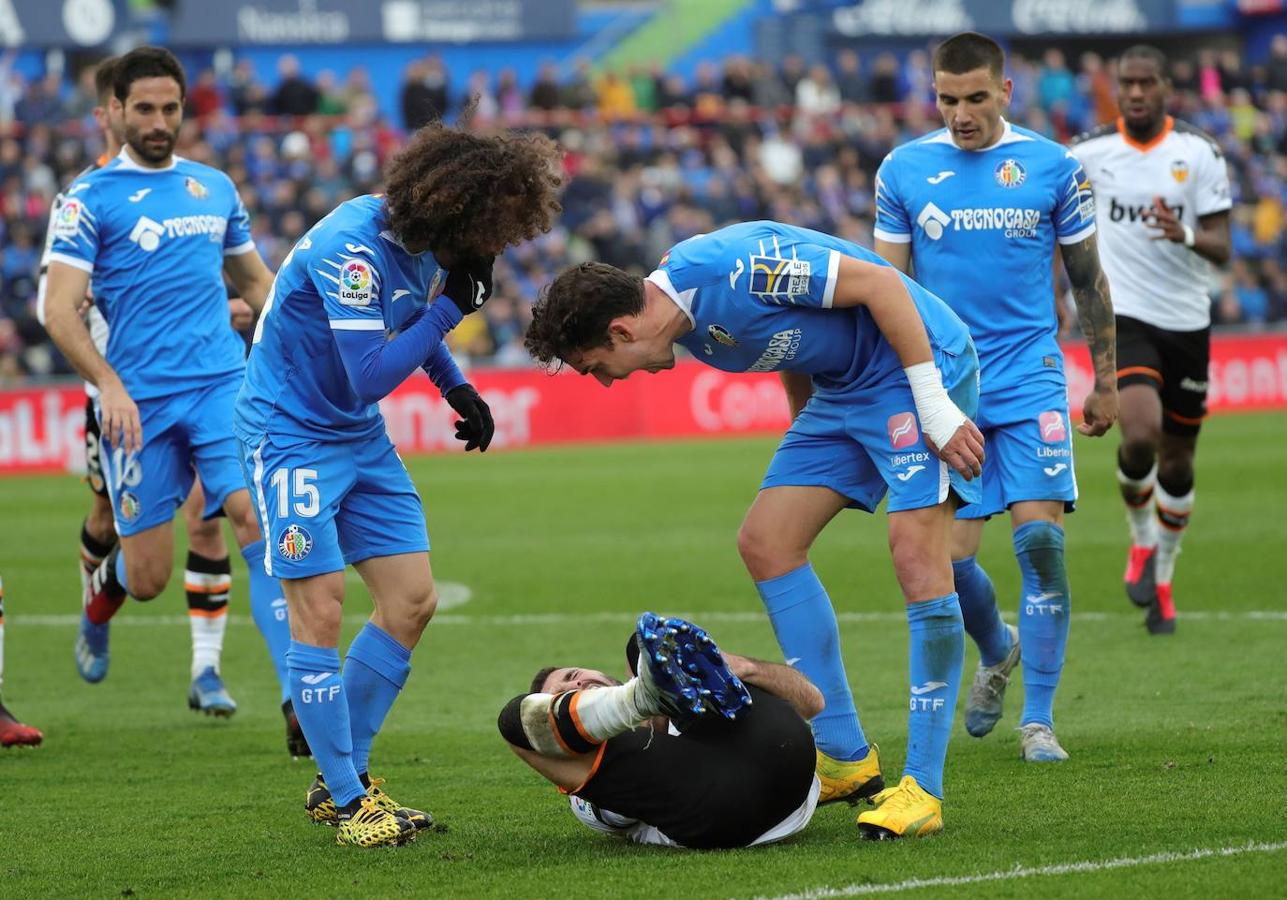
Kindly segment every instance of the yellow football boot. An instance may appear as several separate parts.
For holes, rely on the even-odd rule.
[[[433,826],[433,819],[430,813],[402,806],[395,801],[380,787],[386,782],[382,778],[372,778],[367,789],[367,797],[374,801],[377,807],[408,821],[418,830],[423,830]],[[320,772],[306,793],[306,814],[315,824],[337,825],[337,808]]]
[[[880,769],[877,746],[871,743],[867,757],[853,762],[837,760],[817,750],[816,774],[821,784],[818,805],[843,801],[853,806],[863,801],[870,802],[870,798],[884,789],[884,784]]]
[[[882,840],[916,836],[925,836],[942,830],[943,825],[941,801],[921,788],[912,776],[904,776],[898,786],[881,792],[872,799],[878,808],[861,813],[856,820],[863,839]]]
[[[357,810],[350,815],[339,812],[336,839],[336,844],[357,846],[367,848],[386,846],[400,846],[414,839],[417,831],[410,822],[378,807],[369,796],[362,799]]]

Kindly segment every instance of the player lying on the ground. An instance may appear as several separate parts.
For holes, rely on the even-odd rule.
[[[1152,46],[1136,45],[1123,52],[1117,63],[1117,100],[1122,117],[1077,139],[1072,150],[1088,171],[1100,211],[1112,211],[1101,218],[1104,268],[1112,281],[1117,315],[1118,383],[1121,393],[1121,441],[1117,457],[1117,474],[1132,538],[1124,577],[1129,600],[1147,609],[1145,624],[1151,634],[1172,634],[1176,628],[1172,581],[1180,545],[1194,507],[1196,445],[1206,410],[1210,348],[1209,264],[1224,265],[1231,255],[1229,215],[1232,203],[1228,170],[1218,142],[1191,124],[1174,120],[1165,112],[1171,93],[1166,56]]]
[[[20,721],[4,706],[2,697],[0,697],[0,747],[6,748],[14,746],[37,746],[43,741],[43,735],[39,730]],[[0,687],[3,687],[4,661],[4,640],[5,636],[3,583],[0,581]]]
[[[1077,489],[1052,273],[1056,246],[1060,249],[1094,365],[1095,386],[1084,401],[1081,433],[1099,437],[1112,426],[1117,411],[1112,304],[1098,259],[1092,198],[1080,166],[1064,147],[1002,118],[1012,92],[1002,48],[989,37],[968,31],[945,40],[934,53],[933,73],[937,104],[946,127],[895,149],[882,162],[877,181],[876,252],[943,298],[968,325],[980,357],[981,392],[977,422],[987,440],[988,456],[982,475],[983,502],[958,511],[953,533],[953,570],[966,630],[979,648],[980,662],[965,704],[965,728],[977,738],[988,734],[1000,718],[1009,675],[1022,658],[1024,705],[1020,721],[1020,755],[1029,762],[1050,762],[1068,759],[1054,732],[1053,701],[1063,668],[1072,601],[1065,562],[1064,515],[1075,507]],[[1008,511],[1021,579],[1018,629],[1002,621],[992,581],[976,560],[986,519]]]
[[[273,278],[256,250],[247,213],[228,175],[175,155],[185,95],[185,73],[173,55],[160,47],[139,47],[116,60],[110,110],[123,126],[125,146],[114,160],[74,181],[58,213],[49,260],[45,315],[49,334],[80,374],[97,387],[104,474],[119,540],[91,577],[75,651],[77,669],[87,681],[103,678],[109,660],[109,622],[129,596],[147,601],[162,593],[173,571],[173,518],[199,476],[205,496],[204,518],[226,514],[250,570],[250,607],[267,643],[286,700],[285,653],[289,635],[280,611],[280,586],[252,564],[263,557],[264,543],[238,463],[232,428],[233,405],[245,365],[243,340],[229,328],[225,275],[252,309],[264,306]],[[111,328],[105,356],[99,352],[78,312],[92,278],[96,305]]]
[[[280,582],[289,606],[289,681],[294,707],[321,773],[307,795],[306,808],[313,821],[338,824],[338,843],[370,846],[402,844],[432,820],[391,801],[367,772],[372,742],[410,674],[412,653],[436,607],[423,504],[386,431],[377,403],[422,366],[460,418],[456,431],[468,449],[486,450],[495,428],[486,404],[452,359],[443,337],[491,296],[492,260],[505,247],[548,230],[556,213],[559,161],[554,144],[540,135],[482,135],[435,124],[420,130],[390,164],[384,195],[366,195],[343,203],[302,237],[281,267],[254,339],[234,422],[246,482],[254,492],[268,545],[254,566]],[[353,565],[370,591],[375,613],[353,641],[341,668],[338,648],[347,565]]]
[[[222,681],[221,659],[232,570],[220,519],[205,519],[205,497],[197,481],[183,506],[183,517],[190,544],[184,575],[191,629],[192,658],[189,706],[215,716],[231,716],[237,708]],[[91,508],[80,529],[79,572],[84,596],[93,574],[118,541],[101,452],[101,436],[96,411],[98,388],[86,381],[85,430],[86,480],[91,492]],[[122,107],[111,105],[118,57],[102,60],[93,68],[97,103],[92,113],[104,143],[104,154],[74,179],[75,183],[118,157],[126,141]],[[37,318],[44,325],[49,257],[58,232],[61,208],[68,198],[60,192],[53,200],[40,268],[37,295]],[[102,313],[87,296],[82,311],[99,355],[106,355],[110,329]],[[246,332],[253,323],[253,310],[240,298],[228,300],[233,329]],[[106,676],[109,658],[106,653],[86,659],[79,668],[82,676],[93,683]]]
[[[598,262],[564,270],[535,305],[525,345],[547,367],[565,363],[608,386],[638,370],[656,373],[674,366],[676,343],[706,364],[730,372],[790,371],[811,381],[811,397],[791,397],[794,423],[782,441],[738,536],[739,549],[768,612],[783,652],[823,693],[827,708],[813,721],[823,802],[877,797],[881,808],[858,816],[862,836],[878,838],[927,834],[941,829],[942,775],[963,665],[964,633],[949,554],[954,508],[978,501],[984,439],[970,419],[978,398],[977,358],[965,325],[941,300],[864,248],[815,231],[764,221],[735,225],[689,239],[671,249],[647,280]],[[847,506],[874,511],[887,492],[890,553],[904,597],[910,633],[909,738],[903,780],[884,793],[877,752],[861,729],[843,664],[834,609],[808,560],[808,550],[825,525]]]
[[[806,720],[822,711],[823,696],[802,674],[787,666],[721,653],[703,630],[683,620],[644,613],[626,649],[630,678],[624,684],[597,670],[554,666],[538,671],[530,693],[513,698],[502,710],[497,724],[514,753],[570,798],[572,811],[586,826],[640,843],[707,849],[751,846],[781,840],[805,828],[814,812],[819,793],[813,738]]]

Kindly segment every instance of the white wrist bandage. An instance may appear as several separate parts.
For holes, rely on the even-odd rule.
[[[922,432],[941,450],[967,418],[949,397],[942,384],[941,375],[932,360],[904,368],[912,392]]]

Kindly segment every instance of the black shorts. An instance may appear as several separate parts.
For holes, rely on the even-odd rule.
[[[592,776],[575,795],[599,807],[653,826],[683,846],[696,849],[745,847],[788,817],[806,801],[813,784],[816,756],[810,726],[786,701],[750,686],[753,702],[732,721],[716,718],[698,720],[680,735],[664,734],[647,726],[612,738],[603,744]]]
[[[85,442],[86,480],[91,490],[100,497],[108,498],[101,456],[101,431],[95,414],[93,400],[87,397],[85,410],[86,414],[84,434]]]
[[[1184,436],[1196,436],[1206,415],[1210,350],[1210,328],[1187,332],[1169,331],[1129,317],[1116,316],[1117,335],[1118,388],[1145,383],[1158,391],[1164,412],[1162,426],[1167,433]]]

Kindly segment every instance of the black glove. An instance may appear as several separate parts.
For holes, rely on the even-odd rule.
[[[444,295],[456,305],[463,315],[467,315],[478,310],[493,293],[493,271],[494,257],[480,257],[461,261],[449,270],[443,291]]]
[[[459,440],[466,442],[465,450],[469,451],[478,448],[480,452],[485,452],[494,436],[495,427],[490,408],[471,384],[465,383],[454,388],[445,395],[446,400],[456,413],[464,418],[455,422],[456,431],[455,437]]]

